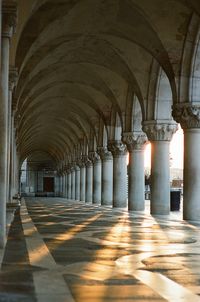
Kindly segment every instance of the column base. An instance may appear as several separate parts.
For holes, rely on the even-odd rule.
[[[101,201],[101,205],[104,206],[112,206],[112,201]]]
[[[113,208],[126,208],[127,206],[127,200],[125,201],[113,201]]]
[[[170,213],[170,205],[169,207],[165,207],[164,209],[164,207],[159,205],[160,204],[154,204],[153,207],[151,206],[150,214],[153,215],[169,215]]]
[[[143,202],[142,205],[137,205],[141,203],[141,202],[136,201],[138,202],[134,202],[134,204],[128,204],[128,210],[131,211],[144,211],[145,209],[145,205]]]

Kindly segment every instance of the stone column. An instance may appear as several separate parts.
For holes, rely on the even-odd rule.
[[[128,209],[132,211],[143,211],[145,208],[145,202],[144,193],[145,189],[144,176],[144,148],[147,138],[145,134],[141,132],[128,132],[123,134],[123,142],[126,143],[129,153],[129,158],[128,181]]]
[[[90,162],[89,158],[86,163],[86,196],[85,201],[88,202],[92,202],[93,192],[93,165],[91,160]]]
[[[1,78],[0,115],[0,170],[0,225],[0,247],[4,247],[6,242],[6,213],[7,191],[7,186],[6,188],[7,180],[7,176],[8,146],[8,141],[7,143],[8,135],[8,94],[9,86],[8,88],[9,70],[9,65],[10,43],[10,38],[12,37],[16,24],[17,13],[16,10],[16,3],[7,3],[3,2],[2,7],[2,28],[1,61]]]
[[[7,202],[12,202],[12,184],[13,186],[12,179],[12,175],[13,171],[12,167],[13,153],[12,155],[13,149],[13,126],[12,107],[12,96],[13,90],[16,85],[18,75],[17,70],[16,68],[12,67],[10,67],[9,72],[9,96],[8,101],[9,99],[8,106],[8,152],[7,171]]]
[[[93,193],[92,202],[95,204],[100,204],[101,202],[101,186],[102,176],[101,169],[102,171],[101,161],[100,157],[97,152],[92,152],[91,157],[91,158],[93,165]]]
[[[184,131],[184,163],[183,186],[183,219],[188,220],[193,220],[200,221],[200,104],[195,104],[195,105],[188,103],[183,103],[181,104],[177,104],[173,106],[173,116],[176,121],[181,124]]]
[[[16,150],[16,146],[15,135],[14,118],[14,114],[13,112],[12,121],[12,139],[11,148],[12,146],[11,155],[11,179],[10,190],[10,194],[11,198],[17,194],[17,190],[15,184],[15,174],[16,174],[15,170],[15,166]]]
[[[70,200],[72,197],[72,179],[71,168],[69,168],[67,174],[67,198]]]
[[[71,194],[71,199],[74,200],[75,200],[75,167],[72,167],[71,178],[72,185]]]
[[[80,200],[80,169],[78,165],[76,165],[75,168],[75,198],[76,200]]]
[[[65,171],[65,184],[64,182],[65,188],[65,195],[64,195],[66,199],[68,195],[68,180],[67,171]]]
[[[124,144],[120,141],[110,141],[108,145],[108,148],[111,152],[113,156],[113,207],[126,207],[127,205],[127,149],[125,144]]]
[[[85,201],[86,187],[86,169],[85,164],[86,163],[82,162],[80,164],[80,199],[81,201]]]
[[[64,184],[63,179],[63,173],[61,170],[60,183],[60,194],[62,198],[63,196],[63,182]]]
[[[144,121],[143,124],[143,130],[147,135],[148,138],[151,143],[151,214],[160,215],[168,215],[170,211],[170,177],[169,154],[169,146],[173,135],[177,130],[177,124],[171,122],[167,123],[168,122],[150,121]]]
[[[101,159],[102,165],[101,170],[102,168],[102,175],[101,182],[102,186],[101,190],[101,204],[104,205],[112,205],[113,197],[113,158],[111,152],[108,151],[106,147],[98,147],[98,154],[99,154]]]
[[[66,197],[67,193],[66,183],[67,175],[66,177],[66,173],[64,170],[63,179],[63,195],[62,193],[63,197]]]
[[[62,187],[63,183],[62,172],[60,172],[59,181],[59,192],[61,198],[62,196]]]

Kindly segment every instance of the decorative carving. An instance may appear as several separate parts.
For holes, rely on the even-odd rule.
[[[142,132],[124,132],[123,135],[122,140],[127,146],[128,151],[131,152],[134,150],[143,150],[146,143],[148,139],[147,138],[146,134],[145,134]]]
[[[78,165],[81,169],[82,168],[86,167],[87,160],[88,160],[87,156],[83,155],[82,156],[80,160],[79,159]]]
[[[102,161],[111,160],[113,159],[112,154],[110,151],[108,151],[107,147],[103,146],[104,147],[99,147],[97,148],[97,152],[99,155]]]
[[[93,151],[95,152],[89,152],[89,156],[88,156],[90,160],[91,160],[93,164],[99,162],[100,162],[100,156],[97,152]]]
[[[80,171],[80,168],[78,162],[77,162],[75,166],[75,171]]]
[[[13,91],[13,90],[17,83],[18,75],[17,68],[11,67],[10,66],[9,73],[9,90],[12,91]]]
[[[71,166],[71,173],[75,172],[75,165],[73,161],[73,164]]]
[[[149,140],[150,141],[171,141],[173,135],[178,129],[178,125],[175,123],[170,122],[168,123],[156,121],[144,121],[143,124],[142,130],[146,133]]]
[[[17,5],[15,2],[11,1],[3,1],[2,6],[2,36],[4,37],[11,38],[13,34],[14,34],[16,30],[17,20]]]
[[[66,165],[64,165],[63,170],[64,174],[66,174],[68,170],[68,166]]]
[[[192,128],[200,128],[200,103],[199,105],[195,105],[188,103],[179,103],[181,104],[177,104],[173,105],[172,109],[172,114],[174,118],[177,122],[181,124],[181,126],[183,129]]]
[[[122,156],[127,154],[127,148],[125,144],[121,141],[116,140],[114,141],[109,141],[108,144],[108,150],[111,151],[111,152],[114,158],[115,157]]]
[[[85,167],[85,161],[84,163],[81,159],[78,163],[78,165],[80,169]]]
[[[93,163],[92,162],[88,157],[87,160],[85,164],[87,168],[89,168],[93,166]]]
[[[65,166],[65,170],[66,174],[68,174],[72,173],[72,165],[71,164],[67,164],[69,165]]]

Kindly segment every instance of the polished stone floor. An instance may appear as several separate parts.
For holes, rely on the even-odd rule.
[[[148,204],[146,212],[130,213],[125,210],[116,209],[69,201],[60,198],[32,198],[25,201],[17,211],[9,232],[9,236],[2,264],[0,275],[0,301],[13,302],[30,302],[34,301],[45,302],[128,302],[157,301],[191,302],[200,301],[200,224],[181,221],[181,213],[173,213],[165,217],[153,217],[148,214]]]

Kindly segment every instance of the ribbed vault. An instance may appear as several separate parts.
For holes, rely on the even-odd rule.
[[[91,133],[96,141],[100,141],[97,134],[103,131],[99,128],[103,124],[105,128],[112,125],[112,111],[119,116],[122,128],[131,123],[123,121],[124,116],[129,116],[126,109],[131,107],[135,97],[139,102],[143,120],[147,119],[152,113],[155,105],[151,98],[160,69],[168,79],[174,103],[179,101],[178,87],[181,68],[183,51],[191,18],[194,13],[197,19],[200,12],[200,6],[199,1],[169,0],[140,0],[72,0],[40,0],[35,2],[30,11],[20,26],[21,30],[16,39],[16,53],[12,54],[19,74],[13,105],[16,111],[15,115],[18,149],[23,160],[37,150],[47,152],[57,163],[66,158],[66,154],[72,154],[75,147],[85,138],[89,141]],[[130,119],[132,124],[132,117],[130,113]]]

